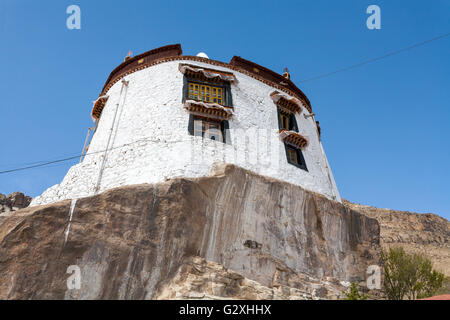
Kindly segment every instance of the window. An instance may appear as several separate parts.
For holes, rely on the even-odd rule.
[[[188,86],[189,90],[188,98],[193,100],[206,102],[209,103],[216,103],[224,106],[224,88],[216,86],[209,85],[192,82],[188,82]]]
[[[280,130],[289,130],[290,127],[289,122],[290,115],[280,110],[279,112]]]
[[[223,135],[225,124],[223,123],[227,121],[217,121],[209,119],[192,116],[193,128],[191,134],[195,136],[199,136],[213,140],[224,142],[224,135]]]
[[[302,152],[300,149],[294,146],[289,145],[285,143],[285,146],[287,158],[288,163],[289,163],[297,167],[306,171],[308,171]]]
[[[284,141],[285,148],[287,160],[288,163],[293,165],[304,170],[308,171],[306,165],[301,149],[298,146],[287,141]],[[296,119],[295,114],[282,109],[278,106],[278,116],[279,128],[280,132],[284,130],[298,132],[298,127]]]
[[[296,164],[298,164],[297,155],[296,150],[292,148],[288,147],[287,148],[288,158],[288,162]]]
[[[191,135],[231,144],[231,140],[228,121],[234,114],[231,91],[231,84],[236,80],[233,74],[228,72],[214,70],[192,65],[180,64],[180,72],[184,73],[183,80],[183,85],[182,102],[185,108],[189,113],[188,133]]]
[[[179,69],[183,74],[183,91],[182,102],[184,103],[188,100],[200,101],[206,103],[213,103],[228,107],[233,107],[231,91],[231,86],[236,80],[234,74],[229,72],[216,70],[211,69],[194,65],[180,64]]]
[[[298,132],[298,130],[297,123],[295,118],[295,114],[292,113],[280,108],[278,108],[278,117],[279,127],[280,131],[284,130],[289,131],[293,131]]]

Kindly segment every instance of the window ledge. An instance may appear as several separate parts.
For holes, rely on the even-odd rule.
[[[286,143],[300,149],[304,148],[308,145],[308,141],[307,138],[294,131],[288,131],[284,130],[280,132],[280,139]]]
[[[103,109],[109,97],[108,95],[105,95],[101,96],[94,101],[93,109],[92,110],[91,115],[93,119],[98,120],[100,117]]]
[[[227,120],[232,117],[234,113],[232,108],[223,106],[215,103],[207,103],[200,101],[190,100],[185,101],[185,107],[187,111],[194,114],[221,120]]]
[[[302,104],[299,99],[298,99],[294,97],[291,98],[287,96],[276,91],[275,91],[270,95],[275,104],[289,112],[294,113],[301,113],[303,109]]]

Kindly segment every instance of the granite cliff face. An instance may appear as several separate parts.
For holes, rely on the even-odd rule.
[[[435,268],[450,278],[450,222],[443,218],[432,213],[424,214],[413,213],[405,211],[399,211],[388,209],[382,209],[354,203],[344,200],[343,203],[350,209],[355,210],[372,218],[377,219],[380,225],[380,230],[381,244],[385,248],[402,246],[406,252],[415,253],[419,253],[430,258]]]
[[[261,176],[231,165],[217,166],[211,177],[171,179],[163,183],[122,187],[73,202],[69,200],[45,206],[25,208],[16,212],[0,215],[0,299],[151,299],[188,297],[196,292],[203,297],[232,298],[338,298],[343,281],[364,281],[367,266],[379,263],[379,224],[375,219],[369,218],[338,203],[294,185]],[[70,275],[66,272],[70,265],[77,265],[81,272],[81,289],[68,289],[66,282]]]

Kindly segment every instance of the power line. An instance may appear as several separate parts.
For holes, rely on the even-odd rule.
[[[441,35],[434,38],[423,41],[424,42],[417,43],[408,47],[391,52],[378,57],[374,58],[355,64],[330,72],[316,76],[299,81],[299,83],[306,82],[323,78],[342,72],[359,67],[363,65],[375,62],[380,60],[415,48],[437,40],[441,39],[450,35],[450,32],[445,34]]]
[[[34,168],[46,166],[51,164],[63,162],[79,158],[80,157],[79,153],[78,155],[60,159],[49,161],[38,161],[33,163],[37,163],[38,164],[28,166],[11,169],[2,171],[0,171],[0,174],[4,174],[9,173],[26,170]],[[85,156],[91,155],[104,152],[123,147],[128,146],[135,143],[140,142],[147,140],[151,140],[147,138],[125,144],[105,150],[95,151],[97,152],[86,153]]]
[[[0,174],[4,174],[9,173],[26,170],[34,168],[46,166],[52,164],[59,163],[75,159],[80,158],[80,155],[78,154],[79,155],[59,159],[50,161],[36,161],[37,164],[28,166],[11,169],[8,170],[0,171]],[[84,157],[113,150],[128,146],[129,146],[136,143],[141,142],[160,141],[154,139],[148,138],[144,138],[135,141],[114,147],[104,150],[97,151],[88,153],[87,152]]]
[[[38,164],[42,164],[44,162],[49,162],[53,160],[47,159],[49,160],[35,161],[31,162],[15,163],[14,164],[10,163],[6,163],[0,164],[0,167],[20,166],[30,166]],[[56,159],[59,159],[59,157],[78,156],[78,157],[80,156],[79,152],[77,153],[73,153],[62,155],[61,154],[58,158],[57,156]]]
[[[13,172],[25,170],[35,168],[44,166],[60,162],[62,162],[74,159],[79,157],[79,155],[76,156],[62,159],[60,159],[46,162],[34,165],[18,168],[2,171],[0,171],[0,174],[10,173]]]
[[[0,174],[4,174],[14,172],[26,170],[34,168],[46,166],[51,164],[63,162],[75,159],[80,157],[79,153],[78,155],[70,157],[55,160],[51,161],[37,161],[38,164],[22,167],[7,170],[1,171],[0,170]],[[137,142],[140,142],[147,139],[141,139],[143,140],[139,140],[126,144],[111,148],[107,150],[102,150],[85,154],[85,157],[89,155],[91,155],[104,152],[130,145]]]

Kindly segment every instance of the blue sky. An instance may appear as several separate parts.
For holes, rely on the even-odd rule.
[[[238,55],[281,73],[286,66],[290,69],[293,81],[308,95],[322,128],[324,146],[342,196],[355,202],[381,207],[419,212],[433,212],[450,219],[450,58],[450,36],[388,58],[328,77],[307,82],[301,80],[332,71],[450,32],[450,0],[419,1],[380,0],[306,1],[99,1],[38,1],[2,0],[0,4],[0,171],[44,160],[52,160],[80,153],[88,127],[92,125],[90,110],[110,72],[121,63],[129,50],[136,54],[167,44],[181,43],[184,54],[193,55],[203,50],[213,59],[228,62],[233,55]],[[0,194],[21,191],[35,197],[62,179],[74,161],[18,172],[0,175]],[[81,30],[67,30],[66,25],[66,7],[75,3],[81,7]],[[381,30],[369,30],[366,26],[366,7],[376,3],[381,9]]]

